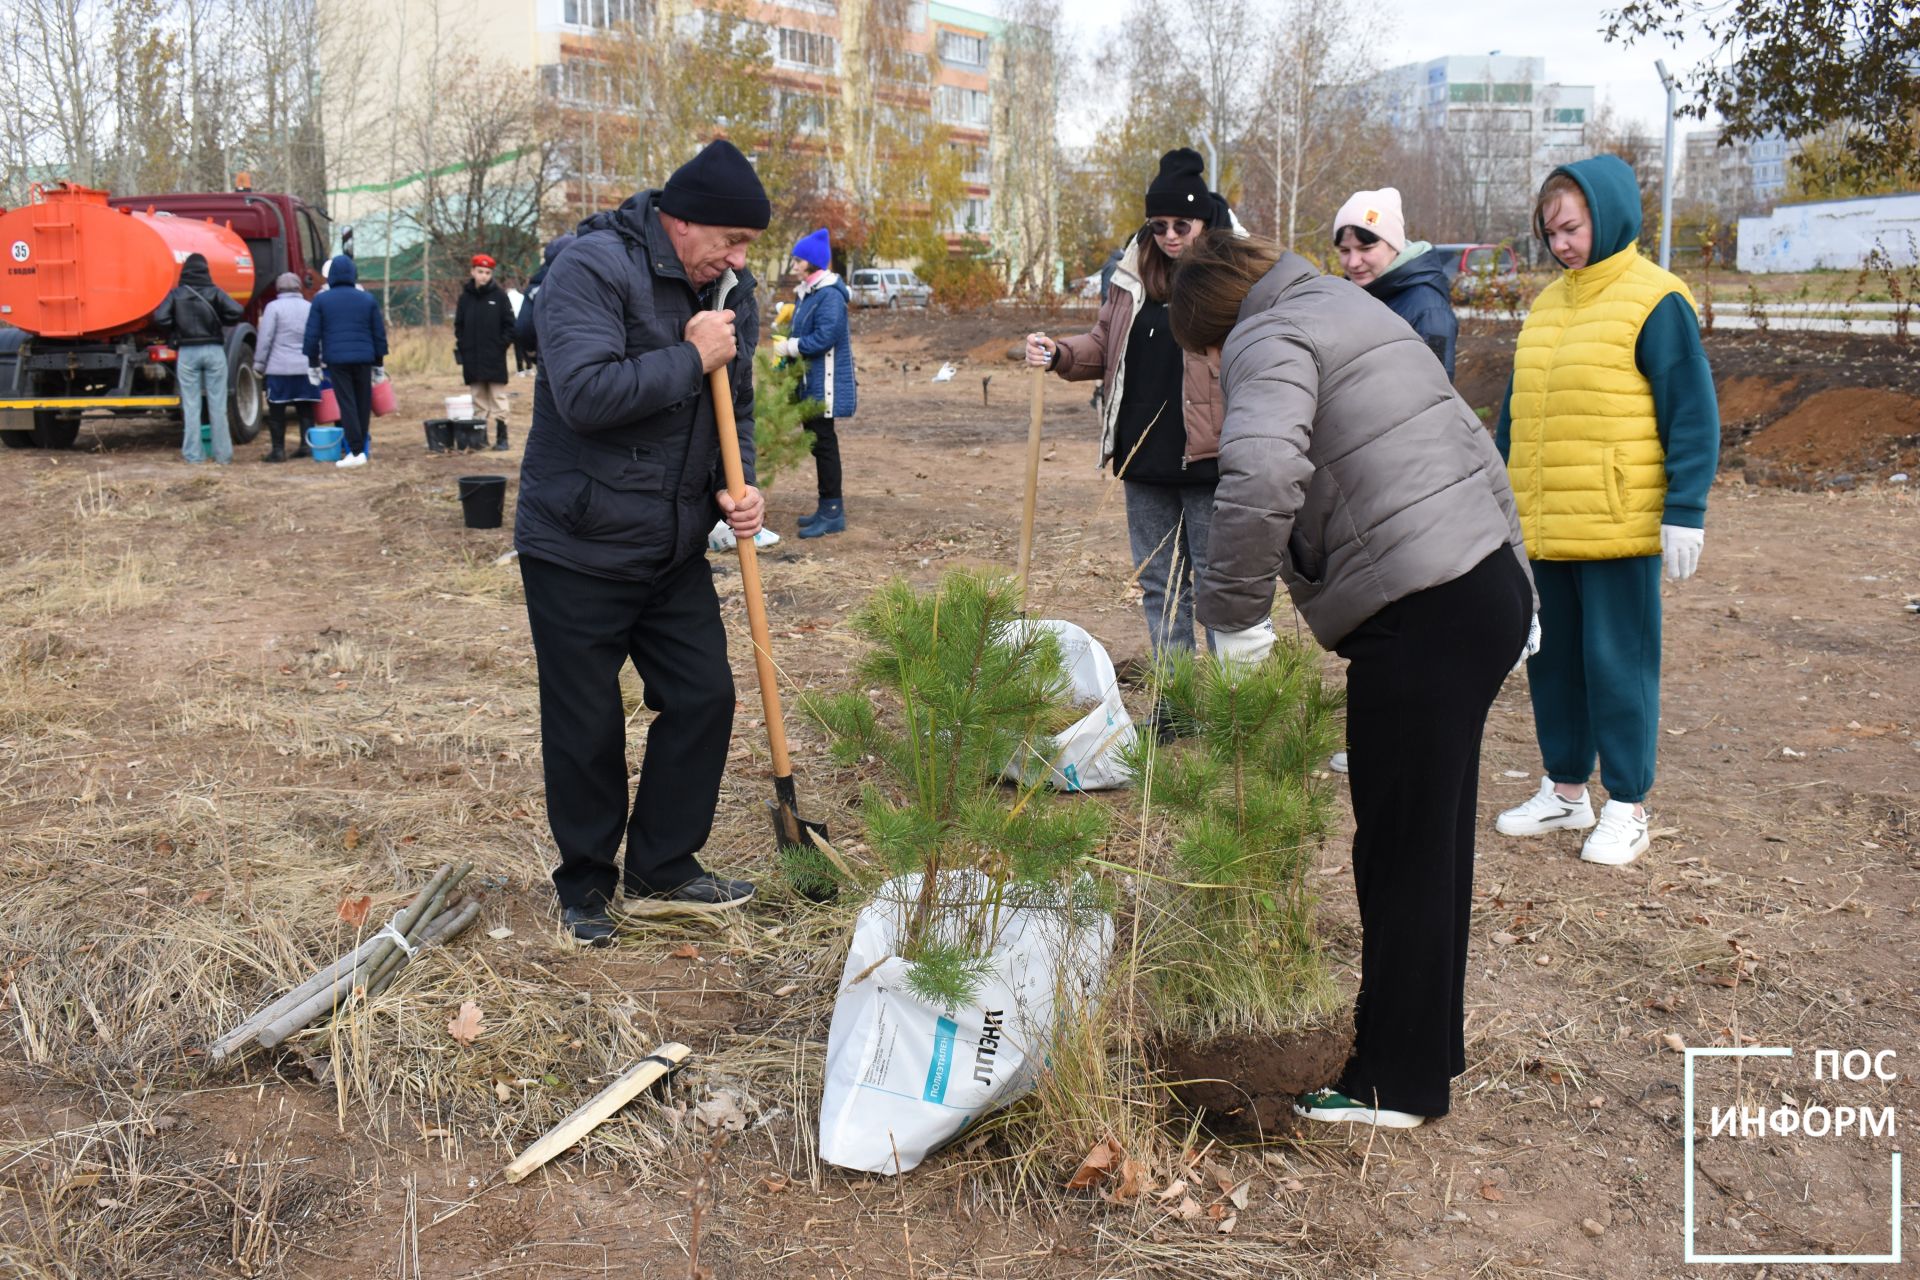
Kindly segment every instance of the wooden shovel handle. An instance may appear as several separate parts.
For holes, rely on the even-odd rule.
[[[1023,609],[1026,600],[1031,560],[1037,502],[1037,480],[1040,458],[1044,412],[1045,370],[1035,367],[1029,373],[1031,390],[1030,417],[1022,523],[1019,546],[1017,574]]]
[[[757,677],[769,739],[775,777],[789,777],[792,771],[785,734],[775,667],[771,656],[769,627],[757,562],[757,548],[752,537],[735,538],[754,652]],[[729,378],[725,365],[708,374],[713,398],[721,457],[727,489],[736,502],[744,499],[746,487]]]

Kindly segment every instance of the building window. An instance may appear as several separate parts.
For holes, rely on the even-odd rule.
[[[938,32],[937,53],[943,62],[957,66],[983,68],[987,66],[988,37],[945,30]]]
[[[543,65],[538,69],[542,92],[563,105],[576,107],[635,106],[634,86],[606,64],[586,59],[567,58],[558,63]]]
[[[1545,113],[1545,118],[1548,123],[1565,124],[1583,124],[1585,113],[1583,108],[1548,108]]]
[[[985,185],[990,181],[989,152],[987,146],[964,143],[950,143],[950,148],[962,156],[962,180],[970,184]]]
[[[986,234],[990,228],[989,215],[990,201],[984,197],[969,197],[955,207],[952,231],[963,234]]]
[[[989,96],[986,91],[944,85],[935,87],[935,117],[944,123],[985,129],[989,122]]]
[[[632,27],[635,16],[635,0],[563,0],[563,21],[569,25],[603,29],[619,26]]]
[[[793,90],[776,88],[774,106],[777,122],[789,132],[804,135],[817,135],[825,132],[831,127],[836,103],[829,99]]]
[[[822,15],[833,15],[837,13],[837,0],[772,0],[781,7]]]
[[[837,66],[837,41],[831,36],[782,26],[778,31],[776,63],[787,66],[831,70]]]

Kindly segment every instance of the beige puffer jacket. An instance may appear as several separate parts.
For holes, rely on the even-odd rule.
[[[1278,578],[1322,645],[1330,648],[1387,604],[1462,576],[1502,545],[1510,546],[1524,571],[1527,563],[1507,474],[1484,426],[1453,390],[1440,364],[1410,326],[1355,284],[1318,273],[1305,259],[1286,253],[1246,297],[1220,359],[1225,406],[1214,513],[1206,569],[1196,586],[1195,613],[1201,624],[1219,631],[1245,630],[1270,617]]]

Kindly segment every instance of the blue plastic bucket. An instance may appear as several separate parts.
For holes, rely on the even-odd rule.
[[[341,456],[344,432],[340,427],[317,426],[307,430],[307,439],[309,448],[315,461],[320,462],[337,462]]]

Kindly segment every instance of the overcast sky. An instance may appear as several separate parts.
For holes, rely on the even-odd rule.
[[[1595,86],[1598,101],[1611,100],[1619,116],[1638,120],[1656,133],[1664,127],[1665,95],[1652,62],[1662,56],[1676,75],[1708,57],[1712,49],[1698,38],[1677,52],[1643,44],[1626,49],[1603,40],[1604,15],[1614,4],[1588,0],[1570,0],[1558,5],[1540,0],[1453,0],[1448,4],[1424,0],[1385,0],[1371,8],[1351,0],[1368,18],[1353,36],[1371,43],[1382,66],[1424,61],[1441,56],[1491,53],[1545,57],[1548,81]],[[1096,48],[1103,30],[1116,22],[1132,0],[1057,0],[1058,8],[1082,55]],[[1278,13],[1278,0],[1248,0],[1254,12]],[[1682,133],[1703,123],[1684,119],[1678,125]],[[1165,0],[1169,14],[1179,13],[1178,0]]]

